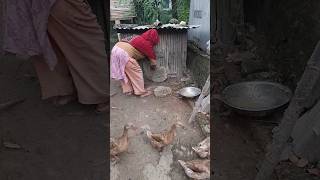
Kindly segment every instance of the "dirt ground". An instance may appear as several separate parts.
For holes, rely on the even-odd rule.
[[[0,180],[60,180],[64,179],[91,180],[99,180],[105,179],[107,175],[106,154],[107,135],[106,116],[105,114],[98,115],[94,113],[94,107],[81,105],[77,103],[72,103],[62,107],[56,107],[49,102],[41,100],[39,84],[32,66],[30,62],[11,57],[5,58],[0,58],[0,103],[19,98],[25,98],[25,101],[5,111],[0,112]],[[14,149],[5,147],[4,144],[9,143],[19,144],[20,148]]]
[[[254,180],[260,164],[264,157],[268,145],[272,140],[272,130],[277,125],[272,122],[279,122],[281,118],[281,112],[276,115],[264,118],[250,118],[236,114],[232,114],[229,116],[221,116],[218,113],[214,118],[214,126],[212,126],[214,149],[213,153],[214,159],[212,163],[215,173],[213,177],[214,180],[227,180],[231,179],[244,180]],[[281,163],[276,169],[272,180],[315,180],[319,178],[306,173],[306,169],[294,166],[291,162],[286,161]]]
[[[214,118],[214,126],[212,127],[214,147],[213,148],[214,159],[212,163],[215,172],[214,177],[215,180],[227,180],[231,179],[244,180],[253,180],[257,172],[257,166],[264,155],[264,150],[266,145],[270,139],[270,134],[273,127],[273,124],[257,122],[251,122],[248,118],[240,116],[236,114],[232,114],[228,116],[220,116],[217,114]]]
[[[141,128],[135,133],[131,133],[130,138],[129,152],[120,156],[120,161],[116,164],[111,166],[111,180],[118,180],[184,180],[189,178],[184,173],[177,160],[190,160],[197,157],[192,151],[190,147],[195,145],[204,138],[201,133],[198,127],[192,128],[187,122],[192,110],[190,105],[183,100],[177,97],[174,92],[171,96],[160,98],[153,96],[142,98],[133,96],[129,97],[122,94],[121,89],[118,82],[113,82],[111,86],[112,93],[118,93],[111,98],[111,137],[120,136],[126,123],[131,122]],[[151,131],[158,132],[171,126],[177,120],[186,125],[187,129],[178,129],[176,139],[172,146],[166,148],[163,153],[159,154],[156,150],[152,148],[143,130],[145,127],[149,127]],[[152,84],[149,82],[147,86],[170,85],[158,83]]]

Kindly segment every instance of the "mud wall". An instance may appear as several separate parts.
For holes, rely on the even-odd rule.
[[[237,32],[242,31],[242,25],[249,23],[255,27],[255,39],[257,47],[257,54],[262,58],[264,62],[272,71],[276,71],[282,75],[283,83],[293,87],[300,78],[306,63],[310,57],[316,43],[320,38],[320,0],[314,0],[303,1],[299,0],[244,0],[228,0],[220,1],[214,0],[211,4],[211,29],[212,33],[211,39],[212,47],[216,48],[220,46],[224,47],[237,44]]]
[[[188,45],[187,56],[187,60],[186,65],[187,63],[187,68],[190,70],[194,81],[201,87],[203,87],[210,72],[210,57],[193,45],[189,43]]]
[[[292,86],[299,80],[306,64],[318,40],[320,40],[320,0],[314,0],[303,1],[299,0],[263,0],[259,1],[253,0],[246,0],[243,4],[245,21],[253,24],[256,28],[257,33],[264,36],[258,43],[258,52],[265,62],[268,63],[270,68],[282,74],[284,78],[285,83]]]
[[[237,26],[243,22],[243,0],[225,0],[221,1],[217,0],[213,0],[210,4],[211,8],[210,21],[211,43],[222,47],[232,44],[236,36],[236,32]]]

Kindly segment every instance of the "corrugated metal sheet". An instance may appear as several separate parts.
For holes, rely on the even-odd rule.
[[[200,26],[199,28],[195,29],[191,29],[188,33],[188,39],[193,41],[201,48],[205,50],[207,45],[206,43],[210,40],[210,0],[191,0],[190,4],[189,23],[190,24],[199,24]]]
[[[117,30],[146,30],[154,28],[159,29],[168,30],[172,29],[179,30],[186,30],[191,29],[198,28],[201,26],[199,25],[190,25],[184,26],[172,24],[165,24],[159,27],[155,27],[151,25],[137,26],[139,25],[133,24],[115,24],[113,28]]]
[[[177,33],[168,31],[162,31],[164,32],[159,32],[160,42],[155,48],[155,50],[157,57],[157,62],[159,66],[161,66],[165,67],[168,71],[168,75],[172,77],[178,77],[178,78],[182,77],[184,70],[186,70],[187,47],[187,31]],[[120,37],[125,38],[134,35],[134,33],[123,33]]]

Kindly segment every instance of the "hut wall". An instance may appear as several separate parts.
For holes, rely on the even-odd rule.
[[[168,70],[168,75],[180,77],[182,76],[183,72],[186,68],[187,48],[187,37],[186,33],[160,33],[160,42],[158,46],[156,46],[155,50],[158,57],[157,56],[158,61],[158,65],[166,67]]]

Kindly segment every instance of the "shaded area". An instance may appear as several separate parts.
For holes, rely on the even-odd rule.
[[[265,0],[259,1],[249,0],[243,1],[225,0],[227,1],[215,1],[215,6],[213,16],[214,22],[210,25],[214,30],[213,44],[214,62],[211,67],[213,70],[212,74],[213,78],[213,94],[220,94],[225,86],[242,81],[260,80],[276,82],[284,84],[294,90],[298,81],[300,80],[302,73],[316,43],[320,39],[319,26],[319,10],[320,5],[319,1],[314,0],[306,1]],[[280,119],[275,117],[268,120],[262,119],[270,123],[270,129],[259,123],[256,128],[252,127],[253,120],[246,117],[240,122],[238,118],[230,115],[224,106],[214,99],[213,106],[217,117],[213,117],[213,122],[217,121],[216,131],[213,130],[214,135],[222,138],[224,143],[220,143],[221,147],[215,147],[216,156],[228,158],[230,154],[234,159],[229,162],[237,164],[238,160],[253,152],[253,148],[255,143],[263,142],[263,146],[260,146],[261,150],[267,151],[266,145],[271,141],[272,129],[277,125],[272,122],[276,122]],[[223,158],[217,158],[214,164],[219,172],[224,172],[225,176],[233,175],[233,179],[237,179],[235,173],[239,171],[243,174],[248,174],[248,179],[253,179],[256,171],[265,153],[263,151],[262,156],[252,156],[256,158],[239,161],[249,168],[246,170],[232,166],[228,169],[227,165],[224,166]],[[313,177],[305,172],[305,168],[296,168],[290,163],[285,162],[278,166],[276,173],[278,179],[313,179]],[[241,139],[239,134],[246,134],[243,138],[250,142],[251,148],[247,149],[248,143],[244,144],[239,143]],[[233,131],[222,130],[225,123],[230,123]],[[218,152],[219,149],[228,149],[231,147],[240,153],[234,155],[232,150]],[[260,137],[259,132],[264,132],[268,135]],[[228,120],[219,118],[222,113]],[[261,129],[251,134],[253,129]],[[252,137],[259,137],[258,140],[252,139]],[[244,128],[236,128],[241,124]],[[243,120],[251,122],[247,124]],[[252,166],[256,163],[256,167]]]
[[[41,100],[40,95],[40,90],[38,81],[30,61],[21,60],[13,57],[2,57],[0,60],[0,86],[1,91],[0,102],[4,102],[21,97],[25,98],[25,101],[5,111],[0,113],[0,179],[24,179],[28,180],[59,179],[86,179],[90,180],[105,179],[107,176],[106,152],[107,136],[108,131],[106,123],[106,114],[98,115],[94,113],[94,106],[84,106],[77,103],[72,103],[62,107],[55,107],[50,102]],[[22,148],[15,149],[4,147],[5,142],[17,144]]]

